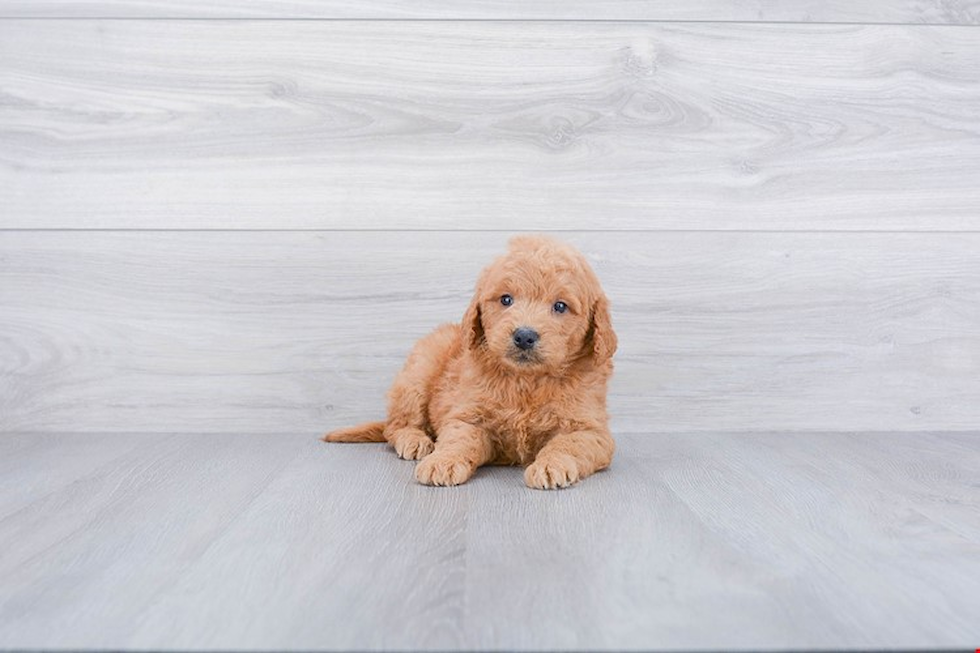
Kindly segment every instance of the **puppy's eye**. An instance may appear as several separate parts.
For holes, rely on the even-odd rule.
[[[505,294],[500,297],[500,301],[502,305],[506,306],[510,306],[513,304],[514,300],[512,296],[508,294]]]
[[[560,313],[565,313],[568,307],[565,303],[561,301],[556,301],[553,306],[553,310],[557,313],[562,314]]]

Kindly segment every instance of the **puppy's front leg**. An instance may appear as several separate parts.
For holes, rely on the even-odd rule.
[[[606,429],[559,433],[552,437],[539,451],[533,463],[525,469],[525,482],[528,487],[539,489],[553,489],[566,487],[610,465],[615,446],[611,436]]]
[[[489,437],[483,429],[459,420],[452,420],[440,428],[437,433],[434,451],[418,463],[415,471],[416,479],[421,483],[428,485],[453,486],[461,484],[468,480],[479,466],[488,462],[492,457],[493,447]]]

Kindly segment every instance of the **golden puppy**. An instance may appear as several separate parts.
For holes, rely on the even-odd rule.
[[[460,323],[441,326],[416,344],[389,392],[387,420],[334,431],[323,438],[331,442],[389,442],[403,459],[419,459],[414,476],[423,484],[449,486],[464,483],[483,464],[524,464],[526,485],[543,489],[565,487],[609,465],[614,451],[606,407],[607,382],[612,373],[617,340],[611,325],[608,303],[597,278],[583,256],[571,247],[544,237],[521,236],[511,239],[508,252],[481,272],[472,301]]]

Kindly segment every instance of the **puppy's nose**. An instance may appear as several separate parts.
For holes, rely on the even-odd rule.
[[[516,346],[522,350],[531,350],[539,339],[539,334],[533,329],[526,327],[520,327],[513,332],[513,340]]]

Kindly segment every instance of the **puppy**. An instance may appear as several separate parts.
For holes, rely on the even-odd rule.
[[[611,376],[617,340],[611,324],[608,301],[586,259],[572,247],[544,237],[522,236],[511,239],[508,252],[481,272],[472,301],[459,324],[443,325],[416,344],[388,394],[387,420],[333,431],[322,439],[331,442],[388,442],[402,459],[417,460],[415,479],[426,485],[455,486],[465,482],[484,464],[525,464],[524,480],[530,488],[549,489],[566,487],[610,465],[614,451],[606,407],[607,382]]]

